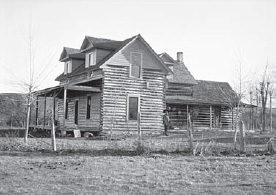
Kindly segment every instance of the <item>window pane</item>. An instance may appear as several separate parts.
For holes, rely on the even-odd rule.
[[[72,72],[72,68],[71,64],[72,66],[71,62],[67,62],[67,69],[68,73],[71,73]]]
[[[94,53],[90,53],[89,56],[89,65],[94,65]]]
[[[140,53],[131,53],[131,76],[136,77],[138,77],[139,78],[141,74],[140,75],[141,71],[142,59],[142,54]]]
[[[135,109],[130,109],[129,112],[129,119],[132,120],[137,120],[137,110]]]
[[[87,99],[87,109],[86,118],[89,119],[90,119],[91,105],[91,96],[88,96]]]
[[[138,97],[130,97],[129,100],[129,119],[132,120],[137,120],[138,106]]]
[[[139,78],[140,76],[140,67],[138,66],[132,66],[131,69],[131,76],[133,76]]]
[[[139,53],[132,53],[132,65],[137,66],[141,66],[141,54]]]

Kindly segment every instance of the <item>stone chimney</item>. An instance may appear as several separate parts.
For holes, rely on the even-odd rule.
[[[183,52],[177,52],[177,62],[183,63]]]

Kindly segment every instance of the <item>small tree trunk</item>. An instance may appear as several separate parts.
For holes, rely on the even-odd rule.
[[[264,105],[262,112],[262,130],[264,133],[266,126],[266,109]]]
[[[27,114],[26,127],[25,132],[24,141],[26,144],[28,137],[29,126],[30,116],[30,98],[29,96],[28,103]]]
[[[240,121],[239,124],[240,138],[240,150],[241,152],[245,152],[245,138],[244,125],[243,121]]]
[[[239,101],[238,105],[235,117],[235,122],[234,131],[235,129],[234,134],[233,142],[234,146],[234,149],[237,150],[237,134],[238,130],[237,132],[238,121],[237,123],[238,120],[240,107],[240,103]]]

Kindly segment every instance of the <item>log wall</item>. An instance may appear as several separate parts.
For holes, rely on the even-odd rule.
[[[69,97],[67,98],[68,102],[68,119],[65,119],[65,126],[68,130],[69,129],[75,128],[75,122],[74,124],[75,114],[75,101],[77,100],[79,101],[78,106],[78,126],[82,131],[82,129],[89,130],[99,130],[100,128],[100,105],[101,93],[91,93],[85,95]],[[58,102],[58,119],[59,123],[58,123],[61,129],[63,128],[63,122],[62,124],[63,118],[63,99],[59,99]],[[90,119],[86,119],[87,103],[87,95],[91,96],[91,102]],[[70,93],[69,91],[68,94]]]
[[[191,119],[193,123],[193,127],[197,129],[210,129],[210,127],[214,128],[214,129],[218,128],[223,129],[232,129],[235,124],[236,117],[237,111],[235,108],[233,111],[233,120],[232,117],[232,111],[229,107],[223,106],[212,106],[212,110],[211,119],[212,121],[210,126],[210,105],[188,105],[188,111],[191,115]],[[185,104],[167,104],[167,108],[169,108],[169,114],[172,126],[175,128],[176,127],[180,129],[187,129],[187,105]],[[236,119],[239,120],[239,118]]]
[[[142,71],[143,79],[129,77],[129,67],[125,66],[113,66],[109,65],[109,67],[104,69],[104,73],[102,97],[102,117],[101,122],[103,131],[131,131],[137,132],[138,126],[137,121],[128,120],[127,113],[127,103],[128,95],[136,95],[140,96],[140,103],[141,123],[140,125],[142,132],[149,131],[158,131],[163,130],[163,125],[162,121],[163,109],[165,108],[164,93],[164,80],[165,76],[164,73],[158,71],[143,69]]]

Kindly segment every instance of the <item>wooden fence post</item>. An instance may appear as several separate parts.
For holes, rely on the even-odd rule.
[[[188,130],[189,136],[189,146],[190,152],[193,152],[193,131],[191,119],[190,113],[188,113],[188,121],[189,125],[187,126],[189,126]]]

